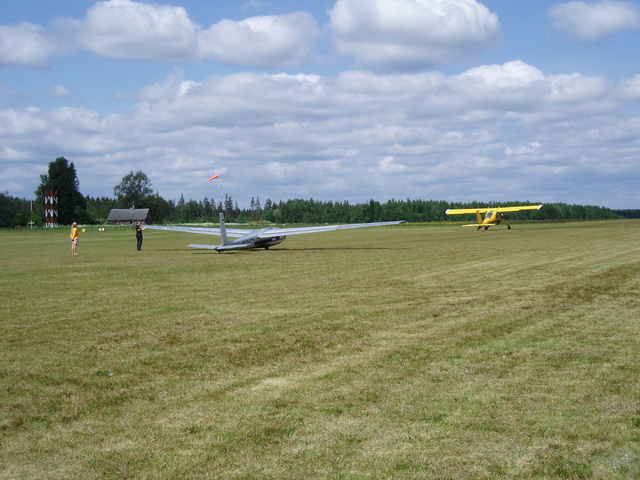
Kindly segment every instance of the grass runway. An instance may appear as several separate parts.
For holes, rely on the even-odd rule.
[[[640,221],[525,223],[478,232],[455,225],[406,225],[295,236],[270,250],[217,253],[186,248],[203,236],[146,230],[143,251],[137,253],[134,227],[87,228],[80,236],[78,255],[71,256],[68,229],[0,230],[0,479],[479,479],[606,479],[640,478]]]

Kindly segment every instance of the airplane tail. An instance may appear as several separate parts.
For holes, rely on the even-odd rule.
[[[220,229],[221,243],[223,246],[228,244],[229,243],[227,238],[226,227],[224,220],[224,214],[221,212],[219,216],[220,220]]]

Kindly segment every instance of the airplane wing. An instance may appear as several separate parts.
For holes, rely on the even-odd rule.
[[[524,206],[502,207],[475,208],[459,209],[447,209],[445,213],[448,214],[456,214],[479,213],[485,213],[491,210],[499,212],[514,212],[524,210],[539,210],[543,205],[535,205],[533,206]]]
[[[524,210],[538,210],[544,205],[536,205],[534,206],[525,206],[503,207],[498,207],[494,209],[498,211],[499,212],[514,212]]]
[[[355,228],[373,227],[389,225],[396,225],[404,222],[404,220],[400,221],[379,222],[352,224],[333,225],[304,227],[299,227],[268,229],[264,230],[259,236],[258,238],[263,239],[280,236],[284,236],[300,234],[317,233],[321,232]]]
[[[189,244],[188,247],[202,249],[206,249],[217,250],[222,246],[217,245],[201,244]]]
[[[220,235],[220,228],[196,227],[161,226],[146,225],[144,229],[149,229],[171,231],[176,231],[189,233],[213,235]],[[227,236],[234,237],[242,237],[256,230],[246,229],[230,229],[226,229]]]
[[[467,209],[447,209],[445,213],[449,215],[454,214],[480,213],[485,213],[490,210],[493,210],[490,208],[471,208]]]

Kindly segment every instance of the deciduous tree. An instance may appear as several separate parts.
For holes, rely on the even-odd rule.
[[[121,182],[114,187],[114,194],[116,195],[119,205],[123,208],[138,207],[136,208],[148,207],[145,202],[154,194],[151,188],[151,183],[147,175],[141,171],[135,173],[132,171],[123,177]]]

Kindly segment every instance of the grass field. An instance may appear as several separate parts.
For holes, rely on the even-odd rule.
[[[220,254],[186,248],[187,243],[203,242],[202,236],[146,230],[143,252],[136,252],[134,228],[88,228],[81,236],[77,256],[71,256],[67,229],[0,231],[0,479],[342,479],[623,479],[640,477],[640,221],[619,221],[525,224],[479,232],[457,226],[406,225],[295,236],[273,249]]]

